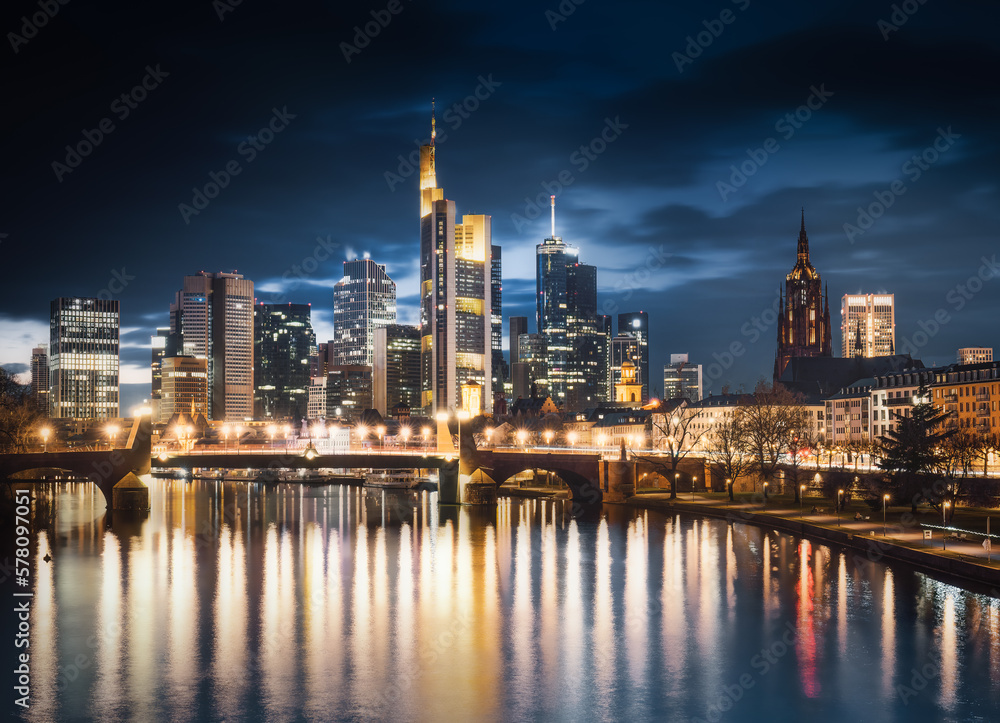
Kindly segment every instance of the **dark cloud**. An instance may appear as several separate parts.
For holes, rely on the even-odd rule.
[[[48,301],[58,295],[111,293],[122,302],[124,341],[137,346],[167,320],[167,307],[184,273],[237,269],[262,285],[261,297],[313,303],[319,321],[328,325],[332,282],[341,276],[343,257],[368,251],[398,281],[401,316],[416,316],[417,180],[407,160],[429,133],[429,98],[438,98],[439,180],[461,213],[490,213],[496,242],[504,246],[504,315],[534,316],[534,246],[549,233],[546,196],[558,192],[557,232],[599,270],[602,306],[651,312],[654,370],[681,350],[708,364],[738,341],[747,349],[712,386],[750,384],[772,368],[774,329],[751,342],[743,327],[771,304],[794,259],[800,207],[804,206],[816,266],[829,286],[834,316],[843,292],[886,290],[897,294],[898,336],[909,336],[940,307],[953,315],[922,351],[926,360],[950,361],[958,345],[998,345],[996,322],[1000,289],[992,279],[958,310],[948,296],[995,253],[999,210],[995,172],[999,160],[997,5],[983,2],[926,3],[885,39],[877,24],[892,13],[891,2],[740,2],[672,7],[656,2],[586,3],[554,24],[544,4],[403,3],[403,9],[347,63],[343,48],[383,5],[306,2],[288,6],[242,3],[220,21],[211,3],[191,1],[146,8],[123,2],[71,3],[14,54],[2,88],[11,100],[0,141],[4,156],[0,302],[8,355],[25,354],[47,326]],[[107,117],[116,126],[60,183],[51,167]],[[179,211],[233,160],[241,169],[203,210],[185,220]],[[853,242],[846,230],[897,179],[905,192]],[[941,127],[962,136],[915,180],[905,162],[932,145]],[[718,188],[770,138],[781,146],[725,199]],[[168,75],[122,119],[111,108],[158,64]],[[294,118],[250,161],[239,146],[285,108]],[[679,71],[676,58],[726,8],[735,18]],[[805,103],[816,87],[834,93],[786,138],[778,123]],[[626,127],[585,165],[575,153],[595,142],[609,121]],[[339,249],[302,278],[294,271],[313,255],[319,238]],[[3,10],[2,27],[16,29],[37,4],[20,1]],[[148,365],[147,349],[123,348],[123,364]],[[20,356],[0,359],[6,365],[27,362]]]

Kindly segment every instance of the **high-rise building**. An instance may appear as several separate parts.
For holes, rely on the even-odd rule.
[[[605,359],[607,337],[600,331],[597,312],[597,267],[579,263],[579,249],[563,242],[562,238],[555,235],[555,199],[551,196],[551,235],[536,247],[536,321],[538,332],[546,338],[548,352],[548,372],[549,394],[564,411],[578,411],[606,398],[605,381],[607,374]]]
[[[254,282],[236,273],[202,273],[184,277],[183,287],[176,295],[171,308],[171,332],[178,338],[178,354],[208,359],[210,419],[228,421],[244,421],[253,417],[254,379],[253,311],[254,301]]]
[[[351,365],[371,366],[373,357],[374,331],[378,328],[396,323],[396,284],[387,276],[384,264],[377,264],[368,257],[344,262],[344,275],[334,288],[334,348],[333,357],[335,365]]]
[[[780,314],[777,331],[777,348],[774,373],[774,381],[778,380],[792,357],[832,357],[832,333],[830,318],[828,294],[824,296],[820,274],[810,263],[808,239],[805,228],[803,211],[797,251],[797,261],[791,272],[787,275],[784,298],[779,301]]]
[[[686,398],[692,403],[701,401],[703,397],[703,374],[702,365],[689,363],[689,354],[670,354],[670,364],[664,367],[663,397],[664,401],[680,398]]]
[[[970,347],[959,349],[957,355],[958,364],[970,364],[986,362],[993,362],[993,349],[988,347]]]
[[[32,397],[41,413],[48,416],[49,412],[49,366],[47,346],[40,345],[32,349],[31,366],[31,387]]]
[[[639,341],[635,335],[622,330],[619,324],[619,333],[611,339],[610,344],[609,386],[614,391],[622,382],[621,370],[624,364],[629,363],[635,367],[636,375],[635,383],[641,384],[638,379],[641,356]]]
[[[434,140],[436,135],[432,113],[431,143],[420,148],[421,218],[420,222],[421,374],[421,407],[427,413],[460,409],[462,401],[462,388],[471,381],[489,390],[492,382],[491,216],[467,215],[457,224],[455,202],[444,199],[443,189],[437,187]],[[492,410],[492,395],[484,395],[485,412]],[[465,410],[475,414],[481,410]]]
[[[547,346],[547,338],[542,334],[520,334],[518,341],[518,349],[520,357],[518,371],[519,376],[515,378],[514,399],[536,396],[542,398],[551,396],[551,383],[547,377],[550,367],[548,363],[549,357]]]
[[[649,349],[649,318],[646,311],[620,313],[618,317],[618,335],[628,334],[634,337],[636,341],[636,354],[637,358],[632,360],[636,364],[637,382],[642,386],[642,404],[648,403],[650,395]]]
[[[163,357],[161,368],[161,395],[159,405],[159,422],[166,423],[176,414],[185,414],[194,417],[200,414],[208,416],[208,359],[183,356]]]
[[[895,331],[893,294],[845,294],[842,299],[841,315],[842,355],[844,358],[889,356],[894,354],[894,335]]]
[[[527,365],[521,360],[519,346],[519,339],[522,334],[528,333],[527,317],[519,316],[511,316],[509,320],[509,332],[510,388],[510,396],[512,401],[520,397],[527,398],[530,389],[529,382],[529,371]]]
[[[373,383],[371,367],[354,365],[334,365],[328,369],[326,389],[327,393],[326,412],[328,416],[354,421],[358,420],[364,411],[373,407]]]
[[[50,416],[54,418],[96,419],[110,419],[119,417],[119,342],[120,316],[118,300],[107,300],[95,298],[61,297],[52,301],[50,308],[49,380],[50,390]]]
[[[502,254],[500,245],[491,244],[491,333],[492,355],[492,392],[494,396],[503,395],[504,383],[509,375],[507,363],[504,358],[502,343]]]
[[[307,304],[260,304],[254,307],[254,379],[255,383],[254,412],[255,419],[300,419],[307,416],[310,381],[310,363],[316,352],[315,334],[311,322],[311,306]]]
[[[375,346],[374,351],[373,380],[374,408],[385,417],[391,415],[394,408],[401,404],[413,409],[420,409],[420,331],[418,327],[403,325],[392,325],[376,329],[374,337]]]

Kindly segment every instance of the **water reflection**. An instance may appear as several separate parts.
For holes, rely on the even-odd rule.
[[[37,503],[34,660],[36,703],[26,717],[37,722],[75,716],[104,720],[371,719],[691,719],[758,720],[765,710],[776,719],[842,720],[849,719],[948,720],[989,719],[1000,704],[1000,601],[941,583],[909,569],[862,561],[851,552],[748,526],[610,506],[586,518],[572,518],[561,502],[503,500],[495,510],[439,507],[431,496],[283,485],[265,491],[252,485],[150,480],[152,508],[148,519],[104,519],[86,486],[62,486]],[[90,663],[72,679],[60,674],[81,654]]]

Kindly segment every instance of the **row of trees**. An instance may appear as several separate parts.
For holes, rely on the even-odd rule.
[[[813,444],[808,415],[801,396],[791,392],[781,385],[772,385],[760,381],[752,394],[741,395],[735,410],[713,425],[710,430],[703,429],[696,423],[700,410],[681,406],[671,413],[655,415],[652,423],[656,436],[666,441],[658,453],[638,456],[670,481],[671,498],[676,498],[677,469],[682,459],[699,448],[722,472],[728,481],[728,494],[732,500],[736,478],[755,473],[755,481],[771,484],[785,456],[790,460],[790,480],[794,486],[795,501],[799,501],[798,467],[801,461],[800,450]]]

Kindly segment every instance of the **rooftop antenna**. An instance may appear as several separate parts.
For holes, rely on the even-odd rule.
[[[555,239],[555,195],[550,195],[551,217],[551,238]]]
[[[435,100],[432,96],[432,110],[431,129],[432,127],[430,145],[433,146],[435,145],[436,133],[435,106]]]

